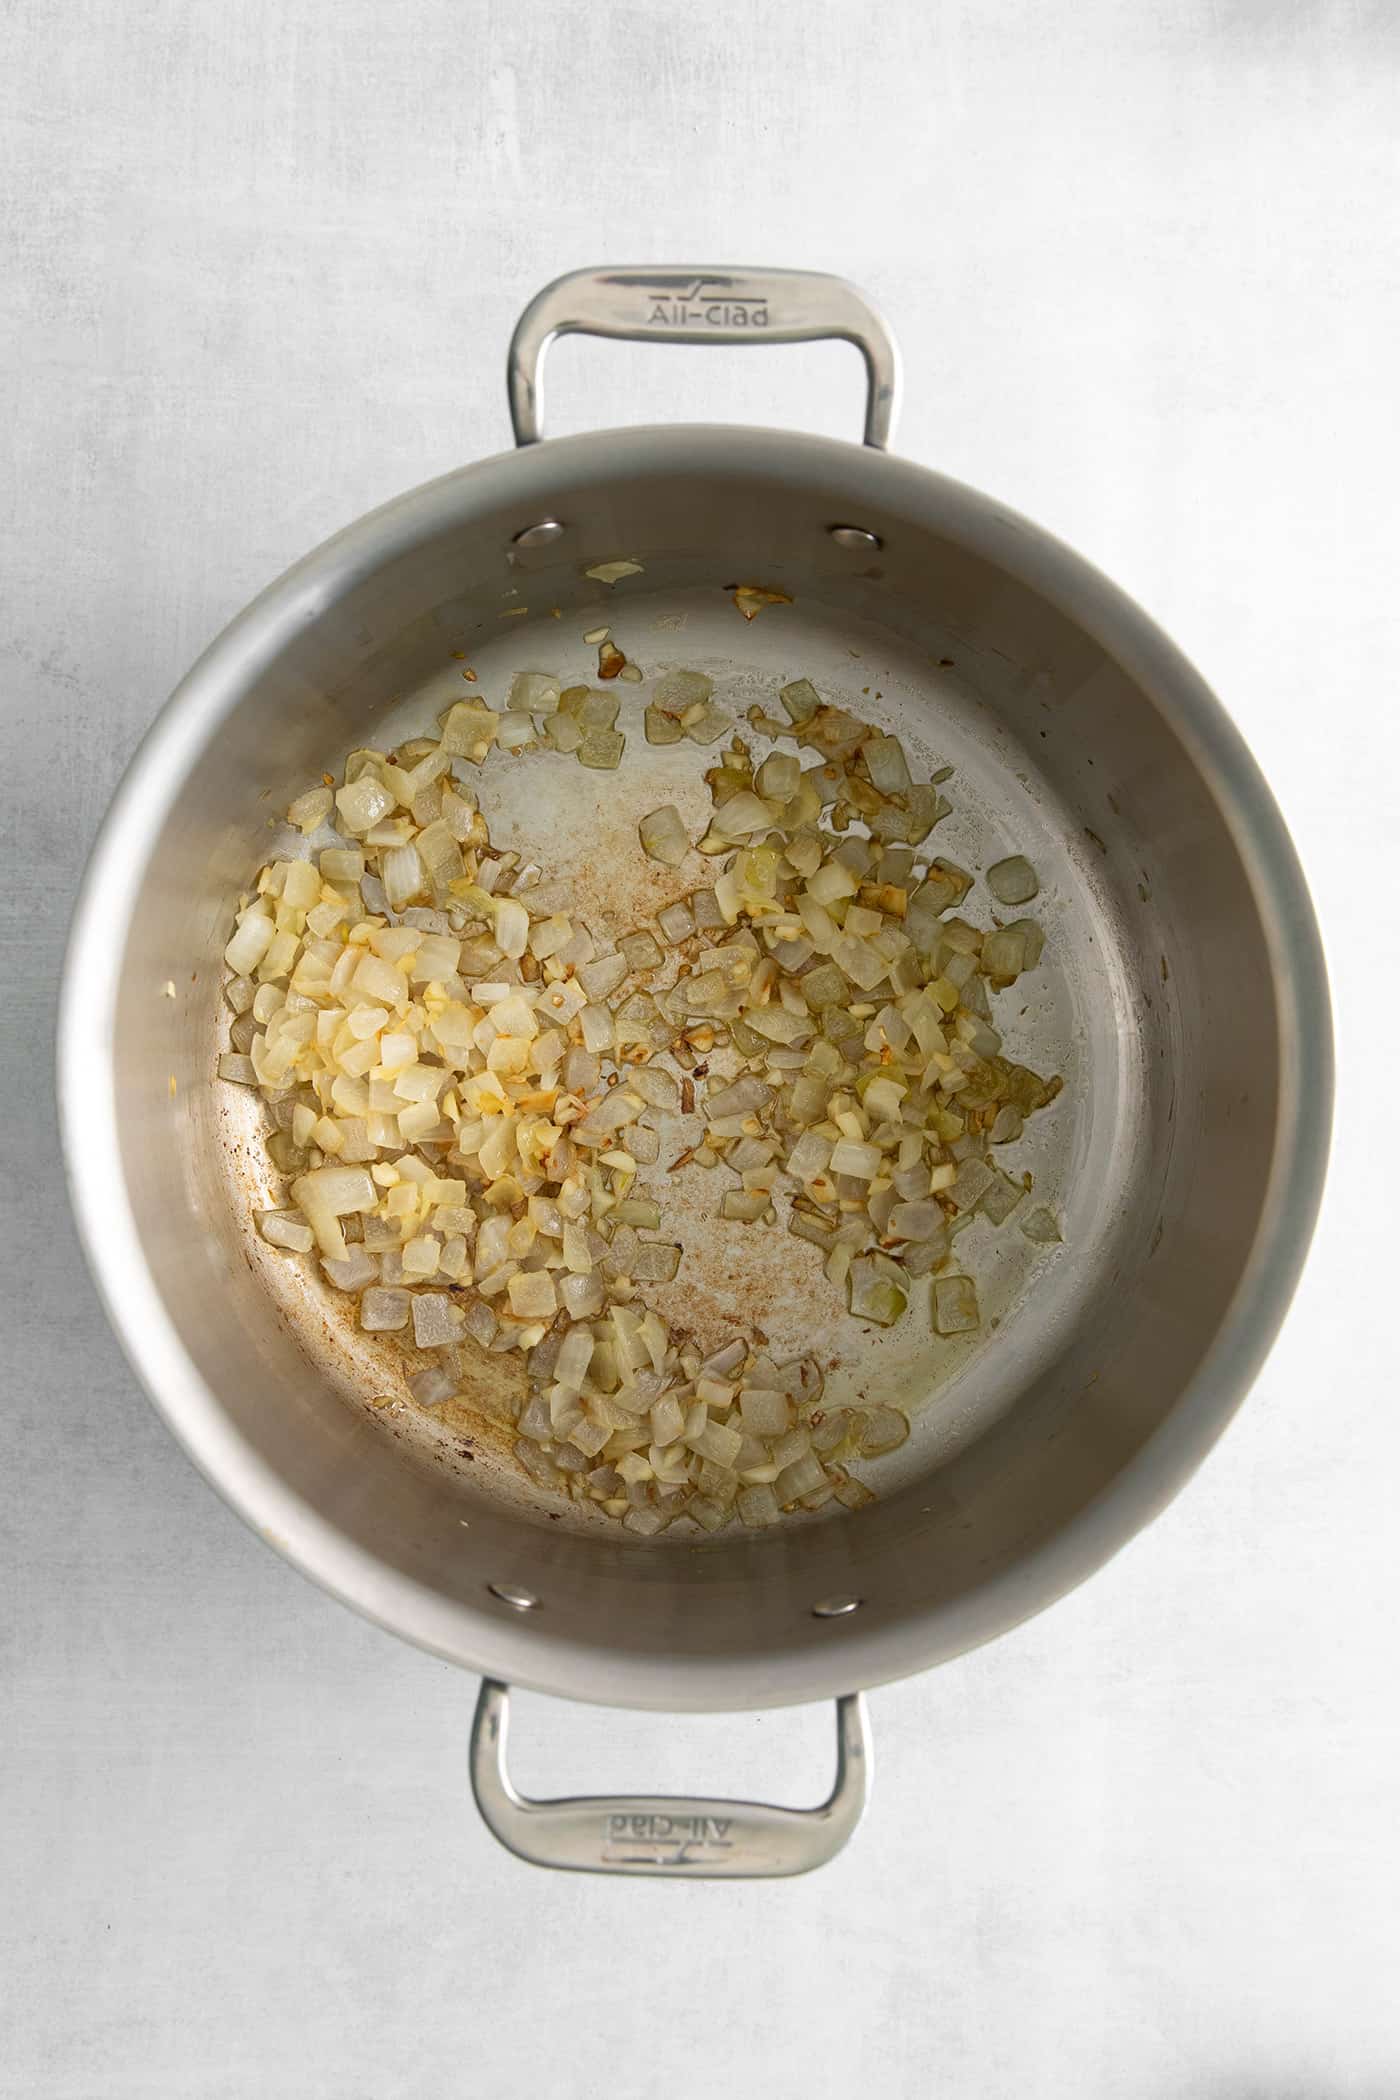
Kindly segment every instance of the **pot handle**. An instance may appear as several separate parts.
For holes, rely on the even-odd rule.
[[[582,270],[557,278],[529,303],[516,326],[508,355],[508,390],[515,440],[522,447],[542,438],[542,368],[547,347],[561,334],[581,333],[621,340],[715,344],[789,343],[834,338],[852,342],[864,358],[868,380],[864,443],[882,450],[889,445],[898,404],[899,362],[897,347],[881,316],[861,292],[840,277],[814,272],[697,267],[669,269],[635,268]]]
[[[858,1693],[836,1701],[837,1765],[831,1795],[815,1809],[797,1810],[755,1802],[685,1797],[610,1796],[532,1800],[517,1793],[505,1769],[510,1695],[507,1686],[490,1678],[484,1680],[472,1728],[470,1781],[486,1826],[503,1846],[529,1863],[550,1868],[662,1878],[737,1879],[785,1877],[807,1872],[829,1861],[853,1835],[867,1797],[871,1769],[863,1702]]]

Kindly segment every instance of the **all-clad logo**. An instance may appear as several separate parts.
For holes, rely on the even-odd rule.
[[[733,1818],[701,1815],[688,1816],[654,1813],[610,1814],[605,1820],[603,1834],[603,1855],[606,1860],[642,1862],[660,1865],[682,1865],[732,1849]]]
[[[646,325],[666,329],[679,329],[708,327],[718,329],[765,329],[770,325],[766,295],[738,295],[716,280],[696,279],[681,291],[651,294]]]

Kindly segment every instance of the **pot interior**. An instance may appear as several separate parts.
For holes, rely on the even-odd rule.
[[[332,542],[259,602],[191,675],[180,737],[159,729],[121,820],[144,840],[108,937],[117,964],[111,1076],[125,1199],[147,1274],[184,1357],[157,1397],[208,1469],[299,1563],[402,1631],[468,1663],[485,1657],[493,1624],[508,1633],[518,1676],[563,1690],[661,1705],[765,1703],[891,1674],[972,1644],[1065,1588],[1167,1498],[1197,1453],[1165,1458],[1126,1514],[1094,1532],[1093,1511],[1146,1452],[1218,1347],[1268,1207],[1285,1079],[1271,931],[1209,737],[1172,687],[1190,675],[1143,622],[1073,558],[966,490],[853,448],[760,433],[624,432],[542,446],[434,484]],[[982,1332],[957,1345],[932,1334],[925,1282],[896,1330],[875,1338],[848,1320],[811,1247],[783,1234],[718,1221],[719,1174],[676,1174],[662,1191],[688,1251],[659,1308],[710,1346],[735,1313],[760,1323],[778,1357],[818,1351],[830,1395],[892,1400],[912,1414],[910,1442],[865,1473],[881,1500],[868,1510],[709,1539],[688,1525],[645,1543],[535,1496],[508,1458],[514,1360],[483,1356],[468,1402],[437,1416],[408,1402],[393,1349],[357,1332],[345,1301],[255,1235],[249,1212],[274,1201],[255,1100],[212,1076],[228,1034],[219,960],[237,893],[286,838],[277,813],[362,742],[392,747],[470,689],[498,699],[516,669],[596,674],[585,632],[605,623],[649,682],[620,688],[627,752],[617,774],[595,774],[554,752],[491,760],[476,783],[497,844],[519,848],[619,933],[706,878],[641,861],[636,820],[668,800],[697,822],[707,801],[693,747],[651,748],[640,730],[650,677],[679,664],[707,672],[736,717],[795,676],[902,738],[917,775],[950,763],[953,810],[930,846],[975,871],[1016,850],[1037,867],[1046,959],[995,1007],[1009,1052],[1065,1084],[1005,1159],[1063,1219],[1064,1245],[1049,1252],[980,1220],[958,1246],[981,1289]],[[725,586],[773,584],[793,599],[745,622]],[[611,589],[583,572],[620,555],[645,568]],[[534,554],[512,543],[546,515],[567,529]],[[859,524],[883,543],[854,550],[831,537],[832,524]],[[537,1608],[514,1617],[496,1588],[529,1592]],[[821,1619],[813,1607],[849,1595],[860,1611]],[[1239,1391],[1215,1396],[1201,1449]],[[270,1527],[257,1485],[274,1479],[280,1500]],[[967,913],[987,923],[980,884]]]

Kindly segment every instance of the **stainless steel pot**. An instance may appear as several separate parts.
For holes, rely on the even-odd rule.
[[[423,486],[341,533],[272,586],[217,639],[168,703],[130,768],[96,845],[74,925],[62,1003],[59,1090],[74,1208],[113,1323],[154,1401],[197,1464],[248,1522],[307,1574],[391,1631],[486,1675],[472,1757],[478,1799],[495,1833],[528,1858],[572,1867],[697,1875],[792,1873],[830,1856],[858,1818],[867,1766],[858,1689],[930,1666],[1008,1629],[1083,1579],[1167,1503],[1218,1435],[1253,1379],[1288,1302],[1312,1227],[1324,1169],[1332,1083],[1327,995],[1316,926],[1288,837],[1248,751],[1198,676],[1144,615],[1080,558],[991,499],[885,454],[897,396],[895,351],[858,293],[828,277],[703,270],[582,273],[551,286],[524,314],[510,353],[510,397],[519,449]],[[499,1465],[371,1406],[377,1371],[306,1281],[248,1230],[248,1191],[263,1171],[251,1111],[211,1078],[222,1025],[219,960],[234,896],[268,852],[270,812],[355,745],[427,720],[470,654],[488,691],[506,666],[587,667],[581,636],[599,608],[642,663],[703,667],[740,699],[800,673],[886,722],[920,755],[956,765],[959,808],[945,849],[975,864],[1030,841],[1050,944],[1024,1047],[1067,1078],[1034,1164],[1066,1215],[1066,1245],[1035,1274],[1002,1277],[996,1329],[963,1358],[938,1358],[918,1323],[860,1370],[917,1409],[916,1432],[860,1516],[682,1546],[549,1521]],[[521,1802],[504,1775],[505,1681],[616,1704],[700,1711],[839,1697],[837,1786],[810,1814],[728,1802]],[[745,428],[642,428],[540,443],[539,362],[551,337],[565,332],[737,344],[841,335],[861,347],[870,378],[864,447]],[[597,891],[671,758],[634,738],[619,775],[512,773],[499,821]],[[741,1282],[792,1337],[824,1334],[829,1312],[795,1242],[762,1250]],[[777,584],[795,601],[745,625],[722,585]],[[645,566],[613,594],[584,571],[621,554]],[[696,1224],[697,1290],[722,1288],[712,1241]]]

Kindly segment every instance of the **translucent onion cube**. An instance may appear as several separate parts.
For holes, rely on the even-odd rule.
[[[360,1325],[366,1332],[393,1332],[405,1329],[409,1324],[413,1300],[410,1293],[403,1289],[377,1287],[367,1289],[360,1299]]]
[[[412,1296],[412,1320],[415,1345],[420,1348],[444,1347],[461,1339],[465,1331],[463,1311],[445,1292],[419,1291]]]
[[[689,850],[690,840],[678,812],[673,805],[665,805],[642,817],[638,829],[642,848],[649,857],[668,866],[679,866]]]
[[[558,1308],[554,1279],[547,1270],[518,1272],[510,1278],[507,1288],[511,1311],[517,1318],[533,1318],[552,1319]]]
[[[977,1329],[981,1323],[974,1279],[964,1275],[935,1278],[933,1289],[933,1315],[935,1330],[942,1335],[952,1335]]]
[[[268,1211],[258,1214],[258,1223],[261,1236],[267,1243],[295,1252],[308,1253],[315,1244],[315,1236],[309,1224],[294,1211]]]
[[[780,1437],[788,1430],[791,1411],[787,1396],[781,1392],[762,1388],[746,1388],[740,1391],[739,1403],[744,1429],[752,1435],[762,1438]]]
[[[1016,905],[1031,901],[1039,892],[1038,876],[1029,861],[1020,855],[1014,855],[994,863],[986,872],[987,887],[1001,904]]]

